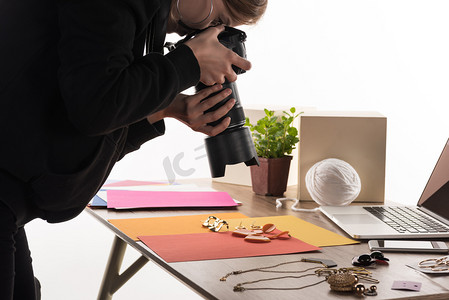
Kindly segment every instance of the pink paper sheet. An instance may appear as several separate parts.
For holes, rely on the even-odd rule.
[[[208,191],[138,191],[115,190],[107,190],[107,208],[150,208],[173,207],[233,207],[238,206],[228,193],[224,192]]]
[[[152,185],[168,185],[168,183],[152,181],[145,181],[127,180],[121,180],[123,181],[118,181],[106,184],[102,187],[122,187],[133,186]]]
[[[210,233],[201,233],[187,234],[169,235],[139,236],[138,238],[167,262],[175,262],[235,258],[245,257],[299,253],[320,250],[320,248],[301,241],[295,238],[286,239],[275,239],[268,243],[253,243],[245,241],[243,238],[232,236],[231,230],[226,232]]]

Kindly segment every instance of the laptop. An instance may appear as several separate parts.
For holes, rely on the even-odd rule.
[[[426,238],[449,238],[449,139],[448,139],[433,171],[416,206],[396,206],[384,205],[362,206],[321,206],[320,210],[331,220],[350,236],[356,239],[403,239]]]

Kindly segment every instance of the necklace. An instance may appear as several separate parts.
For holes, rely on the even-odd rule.
[[[326,265],[319,261],[302,258],[301,260],[297,261],[295,261],[285,262],[270,266],[256,268],[245,270],[238,270],[231,272],[220,278],[220,281],[226,281],[227,277],[234,275],[257,271],[261,272],[280,273],[302,273],[315,269],[322,268],[322,266],[327,267]],[[284,265],[296,263],[300,263],[299,262],[317,263],[321,265],[321,266],[313,267],[303,270],[295,271],[291,271],[271,270],[271,269]]]
[[[368,281],[368,282],[379,283],[379,281],[371,277],[371,273],[364,268],[360,267],[356,267],[335,269],[330,268],[322,261],[315,259],[306,259],[304,258],[300,260],[280,263],[275,265],[250,269],[244,270],[237,270],[229,273],[222,277],[219,281],[226,281],[229,276],[258,271],[259,272],[282,273],[305,273],[312,270],[316,270],[312,273],[297,275],[287,275],[276,277],[266,278],[250,281],[238,283],[233,287],[234,292],[242,292],[248,290],[298,290],[314,286],[327,281],[330,285],[331,290],[354,292],[358,295],[362,295],[373,296],[377,295],[376,286],[372,286],[368,289],[365,289],[365,286],[359,283],[359,278]],[[294,287],[246,287],[249,285],[262,282],[279,280],[284,279],[298,279],[310,276],[315,276],[319,277],[324,276],[324,279],[320,279],[319,281],[306,285]],[[291,271],[273,270],[275,268],[284,265],[297,263],[300,262],[304,262],[320,264],[321,266],[312,267],[302,270]]]
[[[311,260],[303,258],[300,260],[280,263],[275,265],[244,270],[239,270],[231,272],[222,277],[219,281],[226,281],[227,277],[232,275],[236,275],[245,273],[258,271],[258,272],[281,273],[304,273],[309,271],[314,270],[320,269],[327,266],[323,263],[317,260]],[[298,290],[316,285],[326,281],[326,279],[323,279],[317,282],[311,284],[298,287],[288,287],[284,288],[276,287],[271,288],[269,287],[244,287],[244,285],[248,285],[260,282],[277,280],[284,279],[297,279],[306,277],[311,276],[317,276],[316,272],[313,273],[300,275],[300,276],[289,275],[256,280],[252,281],[244,282],[236,284],[233,289],[236,293],[238,291],[242,292],[246,290]],[[298,262],[303,262],[320,264],[320,266],[313,267],[302,270],[293,271],[273,270],[275,268],[281,266],[296,263],[300,263]]]
[[[254,290],[298,290],[309,287],[314,286],[326,281],[326,278],[319,281],[311,284],[298,287],[284,287],[286,288],[278,287],[255,287],[253,288],[243,287],[243,285],[247,285],[260,282],[267,281],[285,279],[289,278],[292,279],[297,279],[306,277],[311,276],[318,276],[314,273],[310,273],[312,274],[306,274],[299,276],[285,276],[277,277],[262,279],[240,283],[234,286],[233,290],[237,292],[237,291]]]

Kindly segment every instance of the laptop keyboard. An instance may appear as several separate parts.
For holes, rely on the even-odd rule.
[[[415,209],[408,207],[363,207],[363,208],[382,221],[400,233],[428,233],[449,232],[449,228],[428,217],[415,208]]]

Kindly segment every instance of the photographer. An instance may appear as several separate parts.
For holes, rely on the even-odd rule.
[[[226,129],[229,123],[229,118],[214,127],[206,125],[224,116],[234,105],[231,100],[215,112],[203,113],[228,95],[229,91],[225,90],[204,101],[207,96],[221,89],[221,82],[237,80],[232,65],[248,71],[250,63],[219,43],[217,37],[224,27],[255,23],[263,14],[267,4],[264,0],[57,0],[0,0],[0,128],[2,140],[0,152],[0,294],[2,299],[39,299],[39,283],[34,278],[24,225],[34,218],[42,218],[51,223],[66,221],[78,215],[103,184],[115,163],[128,153],[137,150],[143,143],[164,133],[164,117],[176,118],[194,130],[213,136]],[[165,34],[175,32],[182,36],[194,30],[213,26],[168,54],[162,55]],[[182,91],[200,82],[211,86],[192,96],[182,95]]]

